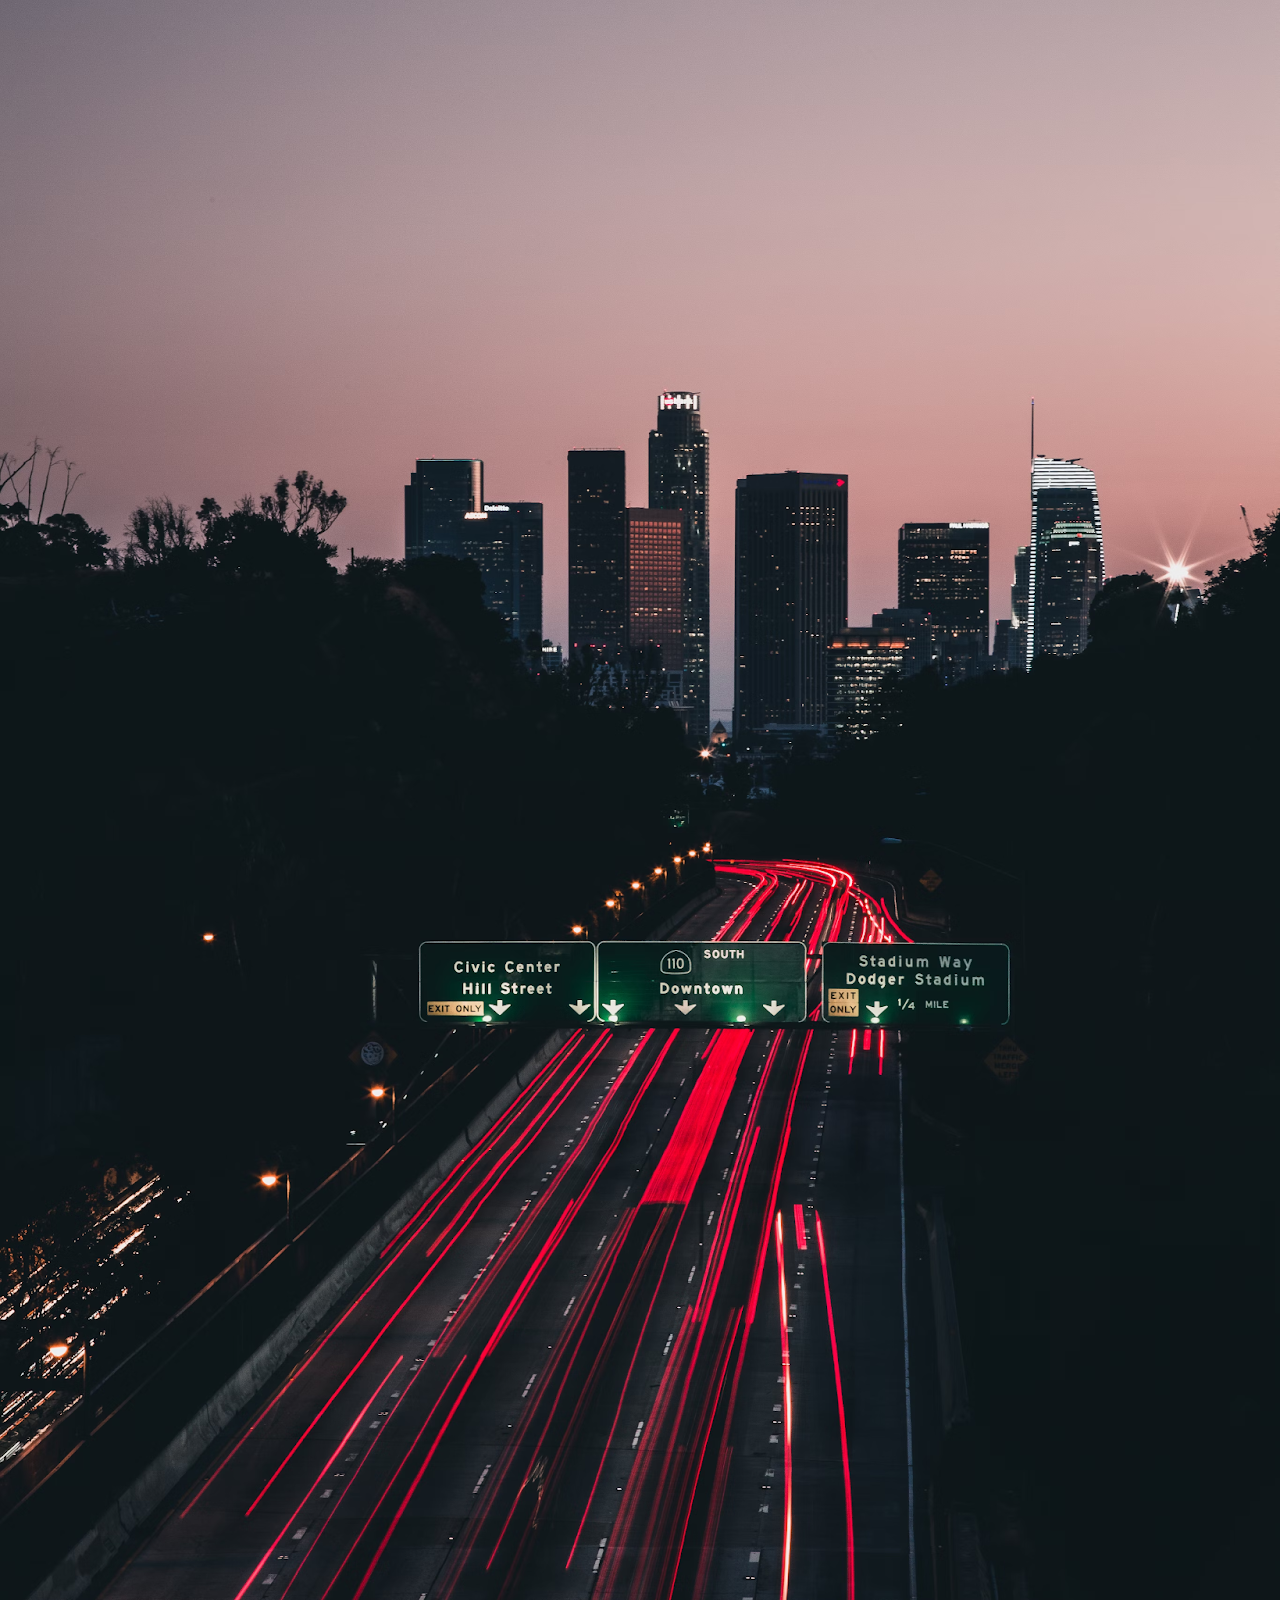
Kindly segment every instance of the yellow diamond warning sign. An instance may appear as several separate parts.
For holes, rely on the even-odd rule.
[[[928,868],[918,881],[928,892],[933,893],[939,888],[942,882],[942,877],[932,868]]]
[[[1021,1067],[1028,1059],[1027,1055],[1015,1041],[1006,1036],[985,1058],[985,1063],[989,1070],[1003,1082],[1012,1083],[1017,1079]]]

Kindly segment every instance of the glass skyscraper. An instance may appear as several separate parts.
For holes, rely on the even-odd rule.
[[[684,515],[683,585],[684,693],[691,735],[702,741],[709,735],[709,439],[701,425],[699,393],[688,391],[668,391],[659,396],[657,426],[649,435],[649,507],[682,511]]]
[[[879,729],[883,715],[882,694],[891,673],[906,677],[910,643],[904,631],[890,627],[873,626],[869,628],[844,628],[832,638],[828,647],[828,730],[843,738],[866,739]]]
[[[523,642],[531,634],[536,635],[540,653],[542,633],[542,548],[543,508],[540,502],[512,502],[485,503],[482,511],[463,513],[459,555],[475,562],[485,582],[485,605],[505,618],[512,637]]]
[[[625,452],[617,449],[580,449],[568,451],[568,593],[570,642],[573,648],[589,646],[604,653],[609,661],[619,661],[627,643],[626,599]]]
[[[1088,619],[1091,602],[1105,578],[1103,542],[1095,474],[1075,460],[1038,456],[1033,459],[1031,478],[1032,522],[1026,588],[1025,664],[1029,667],[1039,654],[1071,656],[1082,651],[1088,643]]]
[[[462,553],[461,547],[463,518],[468,513],[480,513],[483,508],[483,462],[477,459],[419,458],[405,491],[405,557],[409,559],[437,554],[459,557]]]
[[[986,522],[904,523],[898,533],[898,609],[924,610],[929,616],[934,654],[940,662],[945,680],[954,683],[985,669],[989,650],[989,526]]]
[[[683,511],[628,507],[626,514],[627,546],[627,588],[626,601],[629,650],[644,653],[644,658],[669,674],[684,671],[685,649],[683,572],[685,520]]]
[[[827,721],[827,664],[829,641],[847,625],[848,501],[847,475],[787,472],[738,479],[735,512],[735,733],[820,731]]]

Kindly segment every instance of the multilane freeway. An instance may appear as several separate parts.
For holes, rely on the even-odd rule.
[[[388,1244],[372,1270],[251,1408],[215,1445],[103,1592],[113,1600],[501,1600],[623,1600],[914,1596],[900,1153],[901,1098],[893,1041],[880,1032],[811,1026],[776,1029],[580,1027]],[[847,873],[815,862],[722,863],[720,896],[679,930],[682,939],[803,939],[813,970],[824,939],[889,942],[900,936],[884,908]]]

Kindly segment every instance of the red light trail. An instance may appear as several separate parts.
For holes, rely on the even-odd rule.
[[[707,1600],[717,1576],[717,1529],[740,1471],[732,1442],[740,1398],[760,1398],[748,1353],[770,1247],[775,1252],[783,1387],[781,1600],[787,1600],[806,1534],[796,1523],[795,1467],[816,1444],[802,1408],[798,1430],[781,1185],[801,1182],[808,1151],[791,1148],[814,1031],[728,1029],[714,1032],[673,1095],[670,1052],[692,1029],[636,1034],[577,1028],[381,1250],[373,1276],[226,1451],[181,1514],[196,1508],[264,1419],[288,1406],[282,1457],[252,1494],[245,1517],[262,1510],[279,1529],[235,1598],[243,1600],[299,1517],[313,1530],[277,1592],[285,1597],[303,1569],[320,1600],[371,1600],[378,1584],[400,1581],[382,1567],[419,1495],[451,1492],[443,1479],[465,1461],[469,1432],[510,1382],[510,1351],[545,1317],[561,1316],[498,1449],[429,1590],[434,1600],[472,1591],[511,1600],[548,1573],[593,1564],[595,1599]],[[887,910],[841,869],[810,861],[717,862],[717,871],[741,887],[714,940],[762,937],[804,941],[812,974],[824,940],[884,943],[903,936]],[[341,1452],[407,1356],[402,1342],[384,1378],[374,1386],[370,1358],[387,1337],[426,1347],[335,1497],[303,1514],[337,1456],[317,1442],[341,1434]],[[852,1489],[844,1395],[822,1218],[788,1195],[798,1253],[813,1250],[820,1263],[840,1428],[848,1600],[854,1584]],[[876,1032],[878,1069],[884,1073],[885,1029],[865,1029],[864,1052]],[[422,1326],[444,1297],[449,1309],[428,1340]],[[473,1249],[478,1230],[486,1252],[475,1273],[461,1246]],[[353,1315],[379,1312],[353,1341]],[[848,1074],[858,1050],[858,1029],[848,1030]],[[620,1494],[599,1492],[612,1466]],[[588,1542],[592,1519],[608,1539]],[[315,1396],[300,1417],[296,1393]],[[237,1461],[236,1483],[256,1474]],[[772,1344],[766,1318],[756,1333]]]

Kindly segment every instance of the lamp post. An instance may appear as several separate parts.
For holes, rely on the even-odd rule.
[[[286,1197],[286,1212],[285,1219],[287,1224],[291,1219],[291,1185],[289,1172],[287,1170],[283,1173],[270,1172],[262,1175],[260,1179],[261,1185],[268,1189],[274,1189],[283,1181]]]
[[[80,1355],[82,1372],[81,1390],[83,1399],[87,1400],[88,1392],[88,1340],[87,1336],[82,1339]],[[71,1346],[66,1339],[57,1339],[47,1346],[48,1355],[59,1362],[70,1353]],[[72,1388],[71,1384],[57,1384],[59,1388]]]
[[[393,1145],[397,1142],[396,1119],[397,1095],[394,1083],[388,1088],[381,1085],[377,1085],[370,1088],[369,1093],[375,1103],[381,1102],[389,1093],[391,1100],[391,1133]]]

